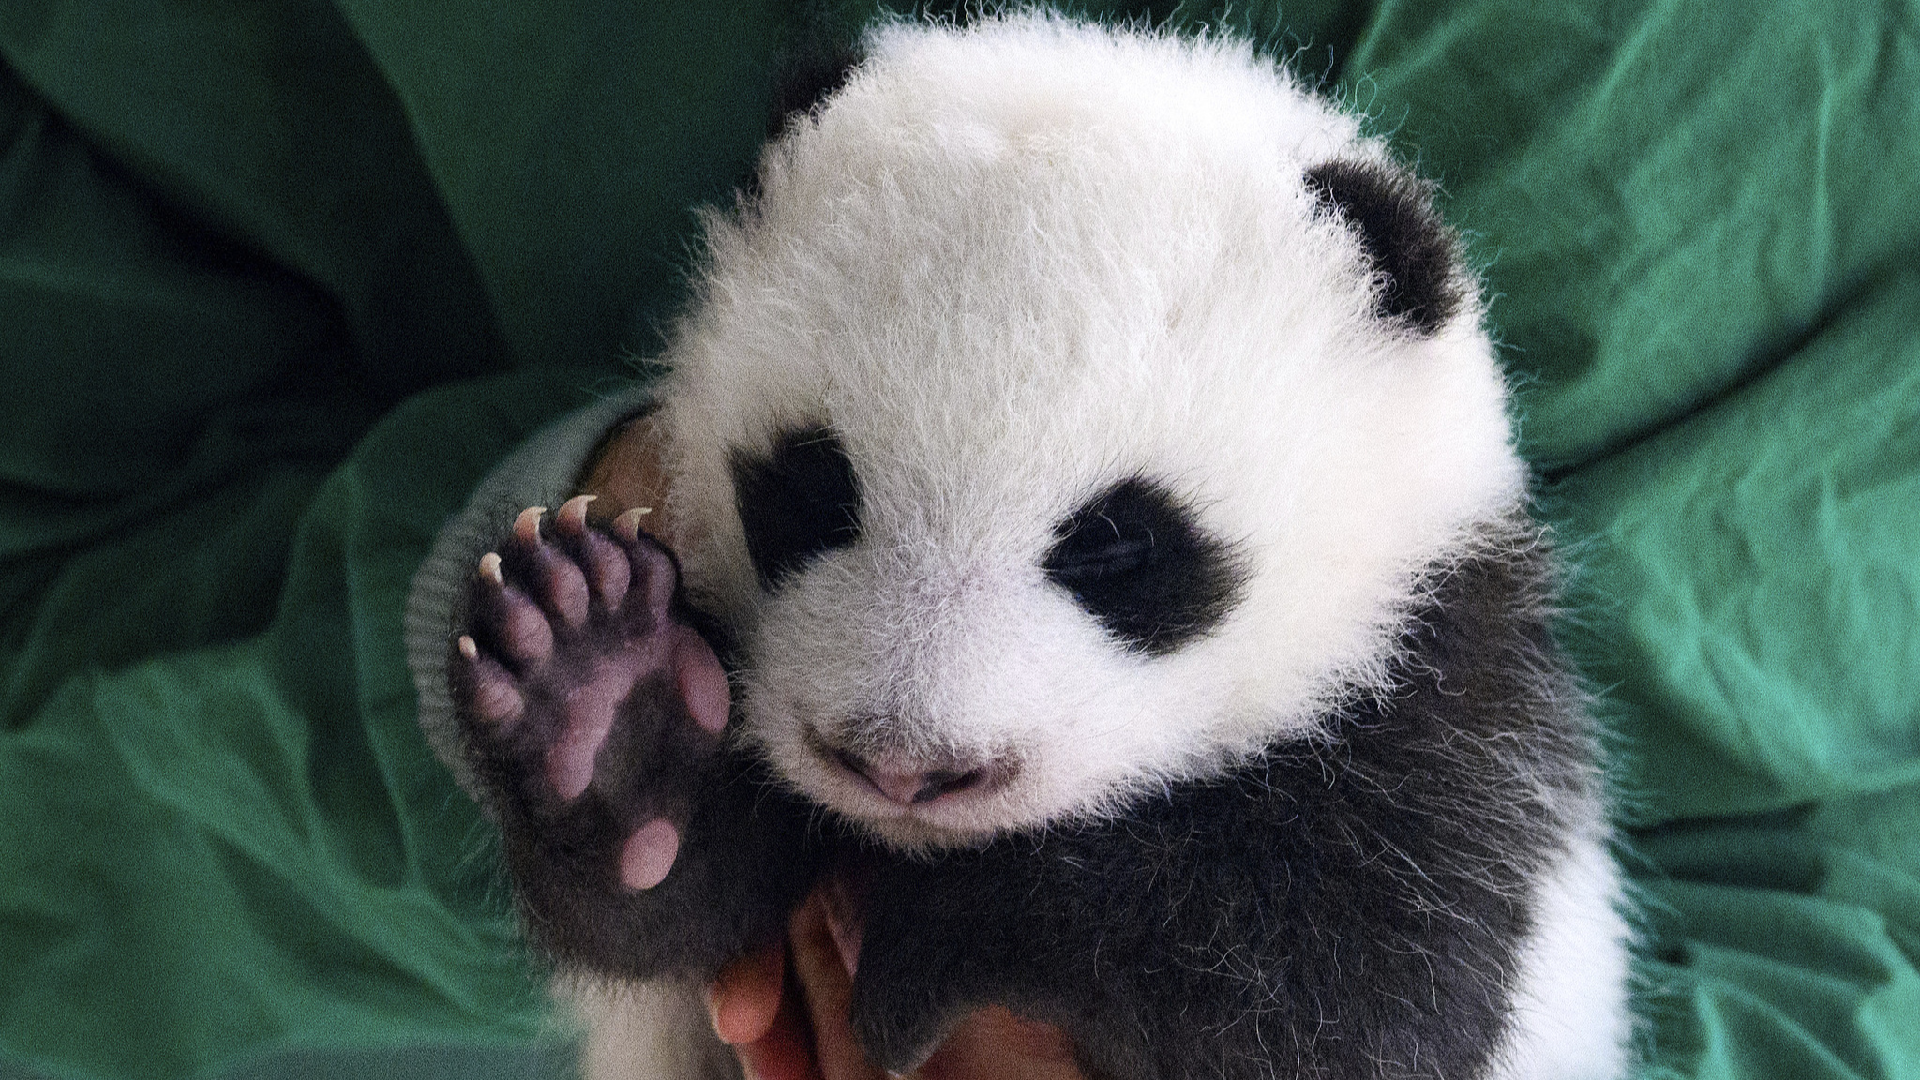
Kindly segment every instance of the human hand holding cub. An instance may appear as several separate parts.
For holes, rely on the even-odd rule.
[[[735,961],[708,988],[709,1007],[718,1036],[732,1046],[749,1080],[879,1080],[888,1074],[867,1062],[856,1043],[848,1020],[852,983],[844,931],[836,938],[830,892],[817,890],[792,916],[786,941]],[[1024,1020],[1001,1007],[976,1011],[914,1075],[922,1080],[997,1080],[1006,1076],[1037,1080],[1082,1080],[1069,1041],[1056,1027]]]

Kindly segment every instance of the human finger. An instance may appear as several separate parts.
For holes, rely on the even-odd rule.
[[[789,942],[795,975],[803,991],[813,1034],[815,1057],[824,1080],[886,1080],[886,1073],[869,1064],[853,1036],[849,1021],[852,982],[845,959],[835,942],[824,896],[817,892],[795,911],[789,925]]]
[[[1006,1077],[1019,1077],[1023,1080],[1086,1080],[1075,1059],[1070,1041],[1057,1027],[1021,1018],[1001,1006],[993,1006],[976,1011],[958,1026],[946,1042],[914,1074],[916,1080],[999,1080]]]
[[[773,1024],[781,1002],[785,960],[785,942],[775,941],[766,947],[736,959],[720,972],[708,989],[707,1000],[710,1016],[716,1033],[723,1042],[736,1045],[755,1042],[765,1036]]]

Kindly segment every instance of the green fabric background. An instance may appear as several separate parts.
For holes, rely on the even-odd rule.
[[[752,166],[778,52],[798,40],[803,16],[854,24],[861,6],[410,1],[0,0],[0,1074],[70,1077],[563,1076],[569,1045],[515,936],[485,827],[418,735],[399,633],[404,589],[436,530],[488,468],[536,426],[627,376],[677,302],[698,203],[723,203]],[[1920,184],[1920,8],[1910,2],[1465,0],[1455,3],[1236,3],[1231,21],[1362,109],[1436,180],[1489,280],[1493,317],[1522,391],[1524,448],[1542,469],[1541,501],[1579,565],[1568,628],[1618,733],[1631,866],[1648,914],[1643,996],[1649,1075],[1667,1077],[1920,1077]]]

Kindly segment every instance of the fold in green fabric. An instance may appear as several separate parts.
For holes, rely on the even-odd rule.
[[[438,529],[487,470],[539,425],[629,377],[683,300],[698,205],[728,205],[763,139],[775,59],[816,24],[858,25],[866,4],[419,3],[0,0],[0,1074],[82,1077],[547,1075],[566,1068],[569,1040],[516,933],[487,826],[432,756],[416,726],[399,628],[407,581]],[[1542,470],[1541,505],[1576,564],[1567,629],[1618,739],[1626,862],[1644,909],[1645,1075],[1664,1077],[1920,1077],[1920,332],[1920,212],[1920,8],[1909,2],[1317,3],[1233,5],[1228,22],[1350,102],[1443,186],[1443,209],[1467,234],[1522,401],[1522,446]],[[1189,28],[1219,22],[1209,6],[1157,4],[1131,14]]]

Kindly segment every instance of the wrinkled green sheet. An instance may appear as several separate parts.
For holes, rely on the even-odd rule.
[[[399,625],[405,586],[438,526],[492,463],[539,424],[627,376],[679,299],[696,204],[726,201],[761,139],[772,59],[799,17],[785,6],[339,0],[232,6],[197,0],[3,0],[0,16],[0,1076],[562,1076],[569,1044],[514,933],[485,828],[416,731]],[[1650,1075],[1680,1077],[1920,1077],[1920,51],[1920,8],[1910,3],[1468,0],[1452,4],[1236,3],[1232,20],[1335,86],[1437,179],[1489,280],[1498,332],[1522,389],[1524,447],[1542,470],[1542,505],[1580,564],[1567,627],[1618,733],[1629,862],[1647,912],[1643,998]]]

